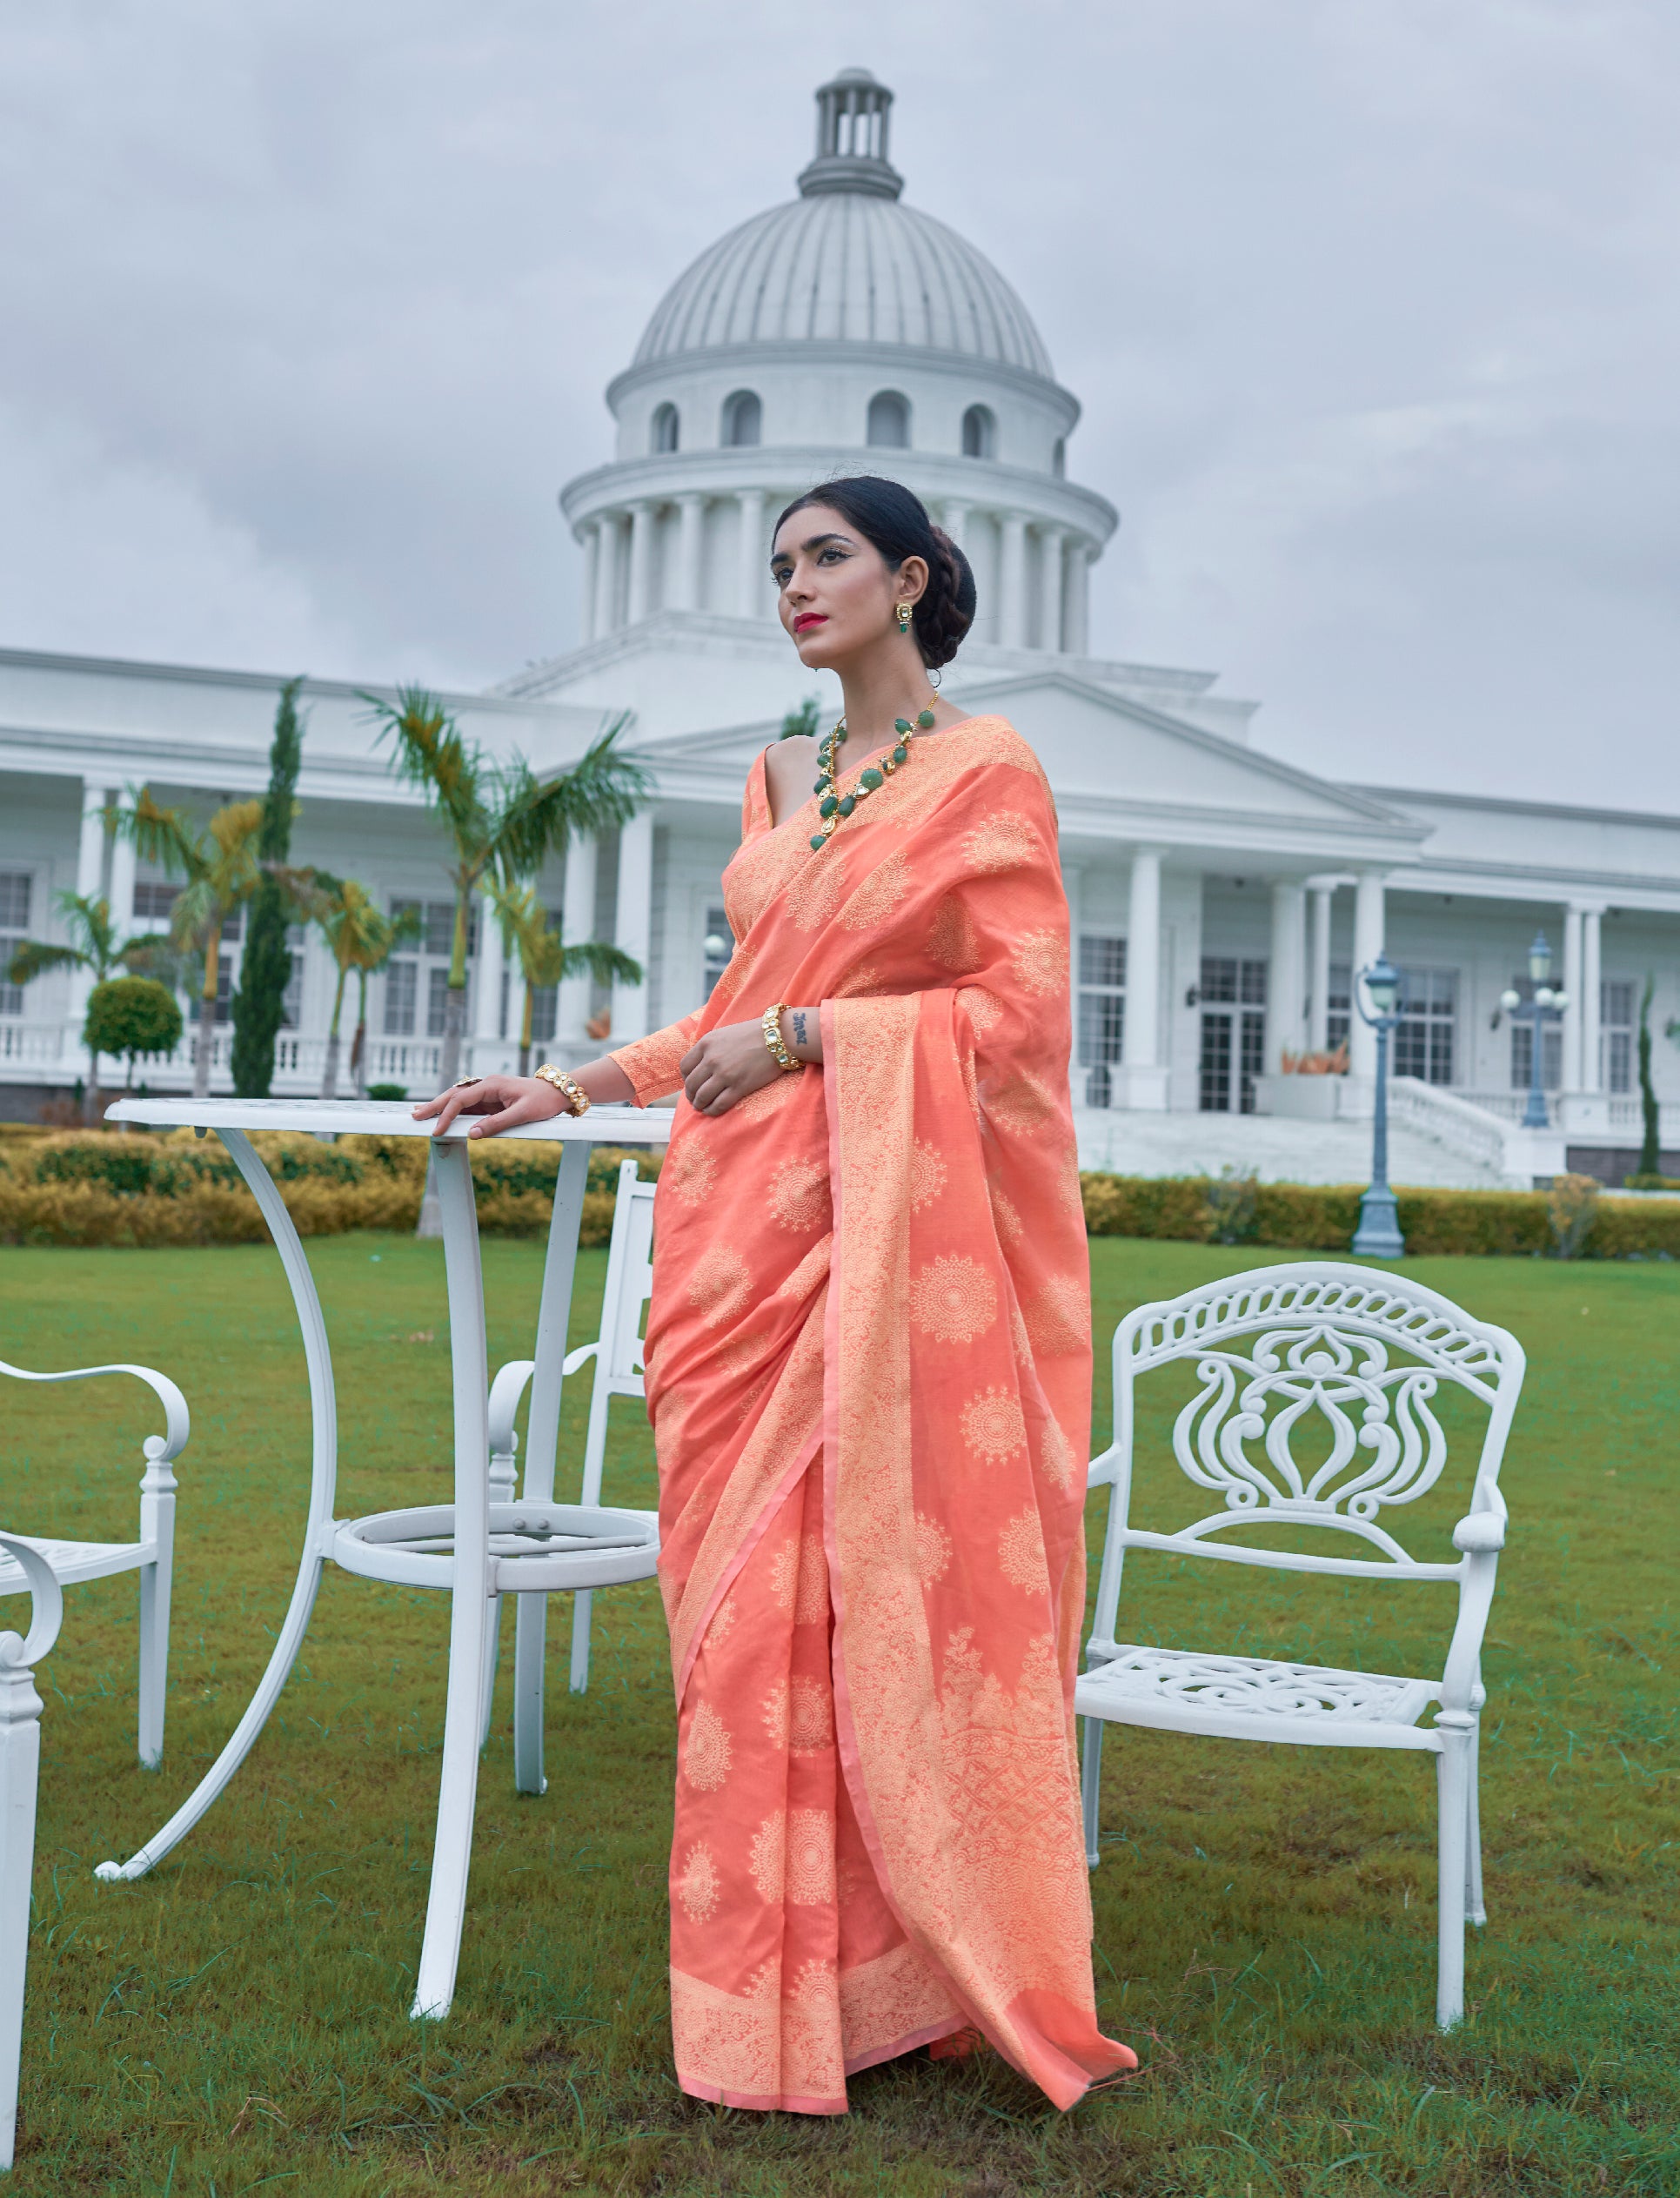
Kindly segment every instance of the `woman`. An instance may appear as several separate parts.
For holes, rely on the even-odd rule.
[[[827,484],[782,513],[770,559],[781,619],[804,665],[839,673],[844,729],[769,748],[748,776],[740,848],[723,878],[734,955],[703,1009],[568,1076],[485,1079],[416,1109],[445,1125],[462,1109],[488,1114],[474,1136],[596,1101],[646,1103],[681,1089],[659,1188],[646,1364],[660,1474],[661,1562],[679,1717],[670,1972],[677,2067],[686,2092],[739,2108],[845,2112],[847,2074],[923,2044],[963,2052],[979,2033],[1063,2108],[1135,2056],[1097,2031],[1070,1699],[1084,1597],[1082,1508],[1090,1403],[1088,1270],[1068,1093],[1068,919],[1049,788],[1032,752],[1001,718],[965,718],[929,681],[973,623],[975,589],[967,561],[906,488],[870,477]]]

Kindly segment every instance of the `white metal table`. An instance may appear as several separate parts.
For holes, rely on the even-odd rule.
[[[541,1593],[645,1576],[658,1538],[646,1514],[555,1504],[552,1501],[569,1312],[590,1148],[664,1144],[671,1126],[664,1113],[606,1106],[505,1132],[507,1138],[562,1145],[539,1304],[528,1422],[525,1500],[494,1504],[490,1474],[487,1343],[480,1253],[465,1116],[431,1143],[442,1213],[453,1388],[454,1504],[417,1514],[390,1512],[350,1522],[335,1518],[337,1424],[334,1379],[325,1317],[299,1236],[249,1133],[264,1129],[431,1137],[405,1103],[196,1098],[125,1099],[109,1110],[108,1120],[217,1133],[257,1200],[282,1262],[300,1323],[311,1398],[312,1461],[307,1531],[290,1603],[266,1670],[235,1731],[195,1791],[156,1835],[124,1864],[104,1862],[96,1873],[110,1882],[142,1877],[197,1823],[236,1772],[269,1717],[300,1651],[324,1565],[330,1561],[362,1576],[448,1587],[452,1609],[438,1825],[413,2016],[439,2018],[453,1996],[464,1920],[482,1734],[483,1691],[493,1596],[512,1591],[531,1598],[539,1625]]]

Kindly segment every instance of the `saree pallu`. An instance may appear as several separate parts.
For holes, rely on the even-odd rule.
[[[1084,1598],[1082,1518],[1090,1397],[1088,1267],[1068,1092],[1068,929],[1048,784],[1030,749],[1002,719],[981,717],[914,741],[910,760],[813,852],[814,801],[773,828],[760,758],[746,790],[742,846],[723,878],[735,952],[703,1011],[615,1054],[643,1104],[679,1088],[677,1062],[700,1034],[783,1001],[821,1003],[822,1066],[778,1078],[717,1119],[679,1103],[659,1189],[646,1384],[660,1471],[661,1574],[679,1716],[670,1974],[677,2073],[686,2092],[738,2107],[842,2113],[849,2073],[972,2026],[1061,2108],[1135,2057],[1096,2029],[1071,1698]]]

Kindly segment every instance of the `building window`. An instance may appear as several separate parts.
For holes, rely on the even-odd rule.
[[[1511,1017],[1510,1086],[1515,1091],[1531,1089],[1534,1060],[1532,1021]],[[1541,1079],[1543,1090],[1557,1091],[1562,1084],[1562,1028],[1556,1016],[1547,1018],[1543,1029]],[[1511,978],[1511,988],[1518,992],[1525,1007],[1531,1001],[1536,988],[1534,980],[1525,973]]]
[[[961,451],[965,457],[985,459],[993,459],[995,448],[995,419],[989,409],[982,405],[973,405],[964,412],[961,426]]]
[[[1350,963],[1333,962],[1329,966],[1326,1004],[1326,1043],[1329,1050],[1334,1052],[1348,1043],[1350,1035],[1352,1015]]]
[[[676,453],[679,446],[679,419],[678,411],[673,404],[666,401],[656,408],[652,417],[650,443],[651,451],[656,454]]]
[[[1450,1085],[1453,1081],[1457,972],[1449,969],[1409,968],[1402,972],[1400,1021],[1395,1029],[1394,1073],[1411,1076],[1435,1085]]]
[[[24,942],[30,926],[32,881],[29,873],[0,872],[0,1015],[18,1015],[23,1011],[23,988],[4,981],[4,970],[13,953]]]
[[[1079,939],[1078,971],[1078,1065],[1086,1071],[1085,1103],[1106,1108],[1112,1101],[1112,1067],[1123,1060],[1126,967],[1126,940],[1114,935],[1081,934]]]
[[[1054,445],[1052,460],[1053,475],[1057,479],[1066,478],[1066,439],[1059,437]]]
[[[1612,1094],[1627,1094],[1633,1090],[1636,1026],[1635,983],[1631,981],[1605,980],[1601,982],[1600,1073],[1602,1088]]]
[[[398,919],[412,910],[418,911],[423,928],[415,951],[391,960],[386,969],[383,1024],[385,1035],[416,1035],[417,1014],[424,999],[427,1036],[443,1035],[455,912],[453,901],[393,901],[390,913]],[[467,950],[470,963],[478,952],[479,909],[476,902],[470,907]]]
[[[907,399],[894,391],[880,392],[871,399],[867,411],[867,441],[871,447],[903,449],[910,446],[910,412]]]
[[[282,1002],[282,1028],[295,1031],[300,1025],[304,961],[305,932],[302,924],[290,924],[286,931],[286,943],[289,953],[290,973]]]
[[[1253,1113],[1255,1107],[1255,1081],[1264,1067],[1268,963],[1262,959],[1203,955],[1201,966],[1201,1046],[1198,1103],[1201,1111]]]
[[[726,447],[748,447],[760,446],[762,431],[762,409],[760,397],[751,391],[740,390],[731,393],[725,400],[722,412],[721,442]]]
[[[734,942],[725,908],[719,904],[706,908],[702,945],[703,959],[702,998],[709,998],[716,984],[726,968],[733,952]]]
[[[231,1004],[235,979],[234,955],[224,949],[218,954],[218,979],[213,1020],[216,1024],[225,1024],[231,1020]],[[188,1005],[189,1020],[196,1023],[202,1020],[203,997],[201,987],[203,981],[201,955],[193,971]]]
[[[133,888],[133,921],[137,922],[168,922],[172,914],[174,904],[183,888],[178,885],[164,881],[142,880],[136,882]]]

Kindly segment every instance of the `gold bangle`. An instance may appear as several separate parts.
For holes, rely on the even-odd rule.
[[[545,1062],[534,1071],[536,1078],[548,1082],[570,1102],[573,1115],[581,1116],[588,1111],[592,1102],[571,1073]]]
[[[765,1042],[783,1073],[801,1070],[806,1064],[790,1053],[781,1036],[780,1026],[780,1017],[786,1010],[786,1003],[779,1003],[767,1009],[761,1018],[760,1026]]]

